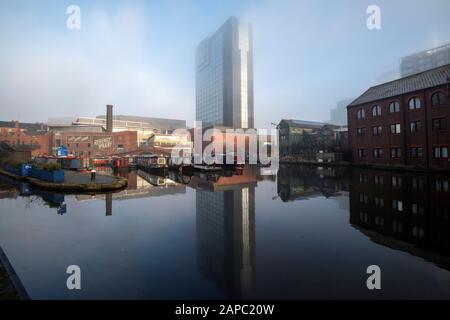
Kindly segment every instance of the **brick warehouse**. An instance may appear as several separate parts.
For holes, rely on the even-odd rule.
[[[107,106],[107,127],[104,131],[101,126],[96,127],[82,126],[69,126],[51,130],[42,124],[31,124],[15,122],[0,122],[0,141],[4,142],[18,150],[30,150],[32,157],[39,156],[43,156],[56,155],[57,148],[61,146],[67,146],[68,152],[73,155],[84,157],[97,157],[106,156],[112,154],[132,151],[138,149],[136,131],[125,131],[113,132],[112,123],[112,106]]]
[[[450,169],[449,151],[450,139],[448,124],[450,117],[450,64],[441,67],[379,85],[370,88],[347,107],[349,135],[349,141],[353,163],[365,163]]]

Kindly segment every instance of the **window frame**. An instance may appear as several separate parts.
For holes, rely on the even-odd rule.
[[[363,108],[358,108],[357,111],[357,120],[365,119],[365,109]]]
[[[432,131],[443,131],[448,129],[447,118],[445,117],[442,117],[438,118],[433,118],[432,121]],[[439,125],[437,126],[436,127],[436,122]]]
[[[408,100],[408,104],[409,110],[414,110],[421,109],[422,107],[421,99],[417,96],[413,96]],[[413,101],[413,105],[412,103]]]
[[[400,103],[397,101],[391,101],[388,106],[388,109],[389,113],[396,113],[400,112]],[[393,111],[392,109],[391,107],[393,107]]]
[[[372,155],[374,159],[382,159],[384,156],[384,152],[383,148],[373,148],[372,151]]]
[[[374,125],[376,126],[372,126],[372,136],[382,136],[382,133],[383,129],[382,125]]]
[[[382,115],[382,110],[380,106],[381,105],[373,105],[371,111],[372,109],[372,116],[374,117],[378,117]]]
[[[409,125],[410,133],[418,133],[422,131],[422,121],[420,120],[414,120],[409,122],[410,126]],[[415,128],[413,131],[413,127]]]
[[[392,123],[394,124],[390,124],[390,130],[391,134],[395,134],[396,135],[401,134],[401,124],[399,123]],[[395,130],[392,129],[395,128]]]
[[[431,103],[432,107],[437,107],[445,105],[447,102],[447,98],[444,92],[440,91],[435,91],[431,96]],[[437,103],[434,103],[434,98],[437,97]]]

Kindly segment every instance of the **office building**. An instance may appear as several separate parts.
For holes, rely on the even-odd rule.
[[[347,99],[337,102],[337,103],[335,108],[330,111],[330,119],[329,123],[334,125],[345,126],[347,125],[347,111],[346,107],[355,99]]]
[[[450,106],[449,102],[450,90],[450,64],[444,66],[370,88],[348,106],[349,140],[353,161],[357,163],[369,163],[408,166],[420,166],[430,168],[450,168],[448,150],[450,142],[450,137],[447,123],[450,116]]]
[[[182,120],[159,118],[122,115],[115,115],[110,118],[113,122],[108,125],[113,128],[113,132],[130,131],[135,131],[137,134],[137,142],[138,146],[143,146],[152,135],[156,133],[171,133],[177,129],[186,129],[186,121]],[[50,130],[55,129],[62,131],[64,130],[75,131],[89,131],[106,132],[108,127],[107,115],[101,115],[96,117],[56,118],[49,119],[48,123]]]
[[[330,162],[345,161],[350,156],[347,156],[348,150],[348,134],[346,126],[339,126],[320,122],[288,119],[282,119],[278,125],[279,131],[279,144],[280,156],[282,161],[295,162],[309,161]]]
[[[226,299],[244,299],[250,297],[254,288],[256,273],[255,202],[255,189],[257,185],[257,177],[255,168],[246,167],[241,175],[236,175],[229,177],[222,176],[215,180],[207,180],[193,175],[189,185],[196,189],[196,221],[197,243],[197,260],[200,273],[217,286],[223,293]]]
[[[401,77],[405,77],[442,66],[450,64],[450,43],[445,45],[444,45],[417,53],[401,58],[400,71]]]
[[[252,30],[249,24],[241,24],[237,18],[231,17],[211,36],[206,38],[198,45],[196,55],[196,120],[211,125],[221,125],[236,128],[252,128],[254,124],[253,93],[253,79]]]

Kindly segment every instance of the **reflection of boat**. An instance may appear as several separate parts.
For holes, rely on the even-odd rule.
[[[164,186],[166,183],[166,178],[159,176],[150,175],[148,181],[149,179],[149,183],[155,186]]]
[[[175,172],[171,171],[170,173],[169,171],[169,178],[174,181],[181,184],[189,184],[191,180],[191,176],[189,175],[179,174]]]
[[[196,170],[204,172],[215,172],[220,171],[223,169],[220,167],[204,165],[195,165],[192,167]]]
[[[168,168],[168,164],[167,157],[163,155],[142,155],[144,156],[139,156],[135,158],[133,162],[136,163],[137,167],[140,169],[150,171],[166,171]]]

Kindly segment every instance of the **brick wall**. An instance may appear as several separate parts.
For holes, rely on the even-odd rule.
[[[447,84],[440,86],[372,102],[365,104],[348,107],[349,140],[352,154],[352,161],[356,163],[368,163],[395,164],[419,166],[434,168],[450,168],[449,158],[435,158],[434,153],[434,147],[440,146],[450,148],[450,142],[449,128],[450,114],[449,93]],[[435,92],[442,92],[446,98],[446,103],[438,106],[432,106],[431,97]],[[433,129],[433,119],[444,118],[447,122],[447,128],[440,130]],[[421,100],[421,108],[410,110],[409,105],[410,99],[415,97]],[[398,102],[400,106],[399,112],[390,113],[389,106],[390,102]],[[411,156],[411,148],[423,148],[423,154],[419,157]],[[421,129],[417,132],[411,132],[410,127],[412,122],[421,122]],[[376,105],[381,106],[381,115],[372,116],[372,108]],[[391,133],[392,124],[400,124],[400,133]],[[373,127],[382,126],[382,135],[373,135]],[[391,152],[394,148],[401,149],[401,154],[394,158]],[[384,154],[380,157],[374,156],[374,149],[382,149]],[[357,119],[358,110],[364,110],[366,116],[362,119]],[[361,157],[358,149],[366,150],[365,157]],[[365,129],[364,135],[358,134],[358,129]]]

